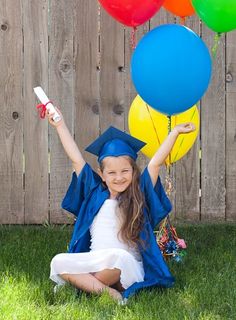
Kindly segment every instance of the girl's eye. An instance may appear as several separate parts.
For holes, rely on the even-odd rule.
[[[112,174],[111,175],[115,173],[113,172],[108,172],[108,174]]]
[[[128,169],[126,169],[121,172],[125,173],[129,173],[131,171]]]

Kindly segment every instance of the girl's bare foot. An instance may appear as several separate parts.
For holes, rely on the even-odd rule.
[[[109,288],[108,291],[109,295],[114,299],[120,301],[122,300],[122,296],[119,291],[115,290],[117,289]]]

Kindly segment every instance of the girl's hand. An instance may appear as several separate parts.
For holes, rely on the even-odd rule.
[[[184,134],[189,133],[195,130],[196,130],[196,128],[194,124],[190,122],[181,124],[175,126],[171,132],[163,142],[160,146],[159,148],[151,159],[148,165],[148,169],[153,185],[153,187],[156,183],[161,165],[164,164],[165,161],[167,157],[171,151],[177,139],[179,134]]]
[[[48,109],[46,112],[46,116],[48,119],[49,123],[53,126],[57,128],[57,127],[61,126],[64,122],[64,120],[62,114],[59,109],[55,107],[56,110],[59,114],[61,118],[58,122],[56,122],[53,120],[54,112],[52,113],[51,114]]]
[[[192,132],[196,130],[196,128],[194,124],[190,122],[185,123],[181,124],[175,126],[172,131],[173,131],[179,134],[183,134]]]

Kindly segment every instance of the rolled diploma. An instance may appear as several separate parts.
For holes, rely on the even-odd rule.
[[[60,121],[61,119],[60,115],[58,113],[52,103],[48,103],[49,100],[42,88],[39,86],[34,88],[34,91],[41,103],[45,105],[47,103],[46,108],[50,113],[54,113],[53,120],[56,122]]]

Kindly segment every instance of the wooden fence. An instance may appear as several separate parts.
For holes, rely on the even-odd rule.
[[[132,51],[130,42],[132,30],[125,28],[100,9],[97,0],[0,0],[0,175],[1,186],[0,199],[0,224],[40,224],[46,221],[53,223],[67,223],[70,216],[61,210],[60,204],[71,177],[71,164],[65,155],[54,129],[48,127],[47,121],[40,120],[35,107],[37,102],[33,92],[33,87],[41,85],[56,105],[60,106],[68,126],[82,150],[89,143],[102,131],[110,125],[127,130],[127,116],[130,104],[136,94],[130,78],[129,68]],[[172,200],[174,205],[173,216],[181,220],[201,221],[208,220],[236,220],[236,31],[222,36],[216,57],[213,62],[213,74],[210,86],[201,103],[201,132],[198,140],[186,157],[176,163],[170,170],[174,186]],[[187,20],[186,25],[202,36],[209,49],[214,45],[214,34],[195,16]],[[153,19],[138,29],[137,37],[138,41],[143,34],[157,25],[175,22],[175,18],[162,9]],[[96,159],[84,153],[86,159],[96,167]],[[139,162],[142,167],[146,161],[142,155]]]

